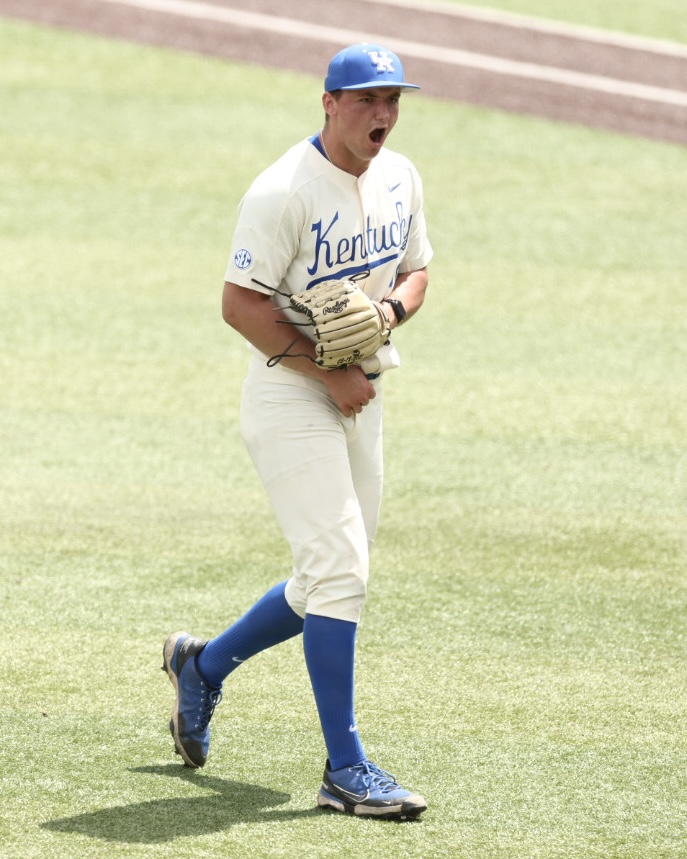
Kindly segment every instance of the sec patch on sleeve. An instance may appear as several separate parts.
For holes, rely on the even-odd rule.
[[[238,269],[243,271],[247,270],[252,266],[253,258],[249,250],[242,248],[237,251],[234,256],[234,264]]]

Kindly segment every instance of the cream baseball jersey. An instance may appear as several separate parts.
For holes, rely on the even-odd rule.
[[[356,177],[333,166],[313,144],[313,139],[306,139],[293,147],[257,177],[241,202],[225,280],[269,294],[273,287],[290,294],[300,292],[324,280],[368,275],[357,283],[374,300],[381,300],[391,290],[398,274],[424,268],[433,255],[426,230],[421,179],[411,162],[404,156],[383,148],[362,176]],[[289,308],[286,312],[294,321],[303,321]]]

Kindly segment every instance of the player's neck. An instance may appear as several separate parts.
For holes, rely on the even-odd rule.
[[[319,134],[319,138],[322,149],[328,161],[338,168],[356,177],[360,177],[369,167],[369,161],[364,161],[354,156],[346,147],[339,145],[337,141],[329,134],[326,125]]]

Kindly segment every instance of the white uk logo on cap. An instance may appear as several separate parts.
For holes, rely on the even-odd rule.
[[[386,72],[394,72],[395,70],[393,64],[393,57],[384,52],[371,51],[368,55],[373,63],[376,67],[377,72],[383,73]]]

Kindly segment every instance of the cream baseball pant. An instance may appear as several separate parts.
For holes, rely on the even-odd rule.
[[[264,357],[252,357],[242,391],[241,412],[241,432],[293,556],[293,570],[284,592],[289,605],[302,618],[307,613],[358,623],[367,592],[370,552],[378,521],[383,483],[381,378],[373,381],[378,395],[359,413],[347,419],[333,403],[322,383],[279,365],[267,368]]]

